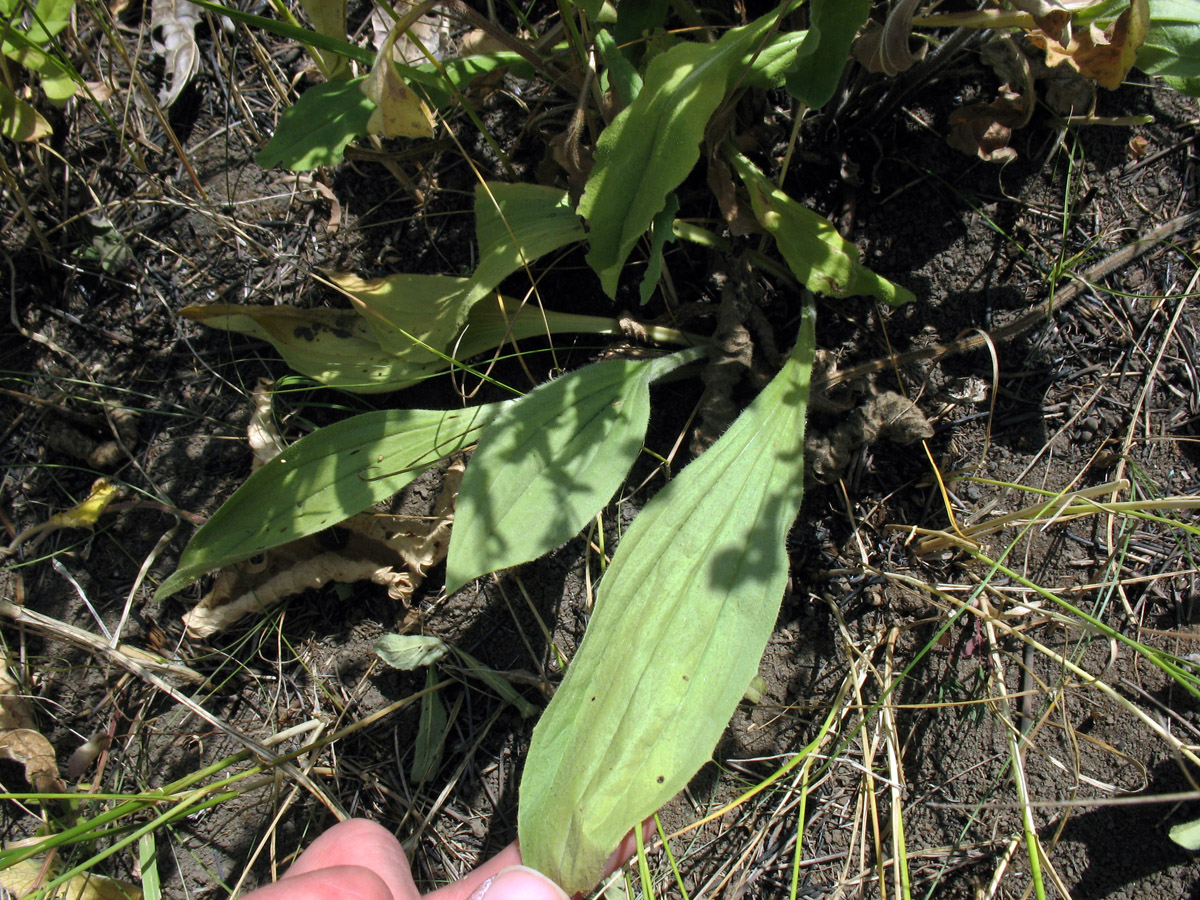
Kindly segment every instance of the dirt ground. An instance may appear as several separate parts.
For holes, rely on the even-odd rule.
[[[183,306],[219,302],[341,305],[314,273],[462,272],[472,266],[471,173],[458,151],[441,149],[404,166],[411,191],[371,159],[354,159],[299,180],[253,163],[280,114],[255,50],[286,80],[303,70],[304,57],[243,30],[230,35],[201,29],[201,69],[166,119],[184,154],[145,108],[108,101],[129,116],[124,147],[92,105],[77,103],[58,116],[50,151],[3,145],[21,190],[4,189],[2,243],[12,316],[0,331],[0,523],[11,538],[82,500],[100,474],[123,486],[122,506],[91,532],[64,529],[9,559],[0,575],[0,598],[96,636],[109,629],[204,676],[203,685],[167,673],[174,695],[57,628],[5,623],[9,654],[61,765],[92,736],[112,741],[93,766],[71,777],[97,791],[132,794],[165,785],[290,730],[272,753],[348,729],[319,752],[294,760],[312,790],[290,771],[239,782],[235,795],[167,823],[156,835],[164,896],[202,900],[264,883],[338,813],[371,817],[398,833],[425,888],[447,882],[515,839],[518,779],[534,721],[452,668],[440,693],[449,715],[439,769],[423,784],[410,778],[423,675],[388,670],[370,649],[379,635],[400,629],[440,636],[508,677],[540,709],[560,675],[541,625],[568,659],[583,632],[604,553],[662,481],[648,452],[595,531],[524,567],[445,597],[437,569],[410,608],[399,608],[374,584],[332,585],[204,643],[185,638],[180,618],[206,589],[201,583],[160,604],[151,600],[199,521],[212,514],[249,474],[249,394],[261,377],[277,380],[276,413],[286,437],[382,405],[453,408],[464,386],[445,376],[399,394],[367,398],[315,388],[291,375],[269,346],[181,320]],[[1006,571],[927,536],[996,519],[1050,495],[1123,481],[1118,500],[1195,497],[1200,478],[1200,317],[1195,300],[1200,227],[1193,221],[1067,299],[1018,337],[930,361],[907,359],[813,396],[813,479],[790,540],[791,583],[760,671],[768,687],[759,704],[743,703],[710,764],[662,814],[668,834],[719,810],[720,815],[670,841],[690,897],[787,897],[801,815],[804,819],[798,897],[894,897],[899,818],[914,897],[1032,896],[1008,741],[1018,732],[1049,897],[1200,898],[1200,861],[1167,838],[1171,826],[1200,816],[1200,774],[1179,748],[1200,753],[1200,705],[1139,653],[1038,595],[1035,584],[1139,644],[1200,661],[1195,512],[1185,504],[1142,518],[1104,514],[983,533],[980,551]],[[1043,111],[1013,137],[1017,159],[1000,167],[946,146],[947,118],[958,104],[994,94],[995,78],[970,49],[927,80],[853,83],[838,108],[805,122],[801,154],[784,188],[836,222],[873,270],[915,292],[918,302],[892,311],[865,299],[817,300],[825,373],[997,330],[1071,283],[1053,272],[1085,272],[1166,222],[1198,210],[1199,104],[1139,75],[1098,99],[1103,116],[1154,116],[1151,124],[1060,131]],[[566,95],[531,98],[510,86],[480,102],[484,118],[526,179],[535,178],[547,135],[571,113]],[[654,319],[667,313],[661,299],[608,301],[576,252],[556,262],[541,291],[559,309]],[[838,429],[885,389],[912,396],[934,432],[927,444],[849,441]],[[701,391],[695,379],[656,388],[648,451],[666,457],[683,440]],[[778,91],[738,120],[753,151],[777,159],[790,131],[790,100]],[[680,241],[665,257],[680,299],[716,304],[713,257]],[[787,350],[802,298],[763,274],[761,309],[778,348]],[[802,783],[799,769],[736,808],[721,809],[813,741],[831,708],[839,717]],[[41,808],[9,799],[0,806],[0,834],[7,844],[35,833]],[[572,369],[627,344],[558,339],[556,365]],[[129,254],[105,269],[86,253],[102,230],[88,220],[109,220]],[[489,149],[464,119],[455,132],[486,177],[502,177]],[[405,492],[404,511],[428,513],[441,477],[435,470]],[[1039,645],[991,634],[961,603],[996,607],[998,620]],[[121,851],[99,870],[136,881],[136,855]],[[679,895],[662,852],[651,848],[661,896]],[[20,765],[0,761],[2,790],[28,791]],[[147,23],[130,10],[120,17],[131,47]],[[534,381],[552,371],[549,353],[527,356]],[[525,389],[530,377],[513,363],[496,376]],[[826,459],[819,443],[841,433],[839,459]],[[236,758],[223,772],[248,772],[252,762]]]

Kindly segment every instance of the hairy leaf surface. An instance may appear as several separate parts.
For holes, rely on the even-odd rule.
[[[612,360],[592,364],[542,385],[508,406],[487,428],[465,474],[460,492],[447,563],[446,588],[449,593],[483,574],[533,560],[575,536],[602,509],[620,485],[639,454],[650,417],[650,382],[703,355],[703,349],[692,349],[654,360]]]
[[[623,836],[683,787],[709,757],[754,674],[776,618],[787,578],[786,534],[799,508],[803,485],[804,425],[815,340],[811,307],[805,312],[798,344],[782,370],[718,441],[663,488],[633,520],[600,584],[595,613],[560,688],[536,727],[521,786],[519,828],[523,860],[560,883],[568,893],[589,889],[599,877],[606,858]]]
[[[870,271],[859,263],[857,248],[841,236],[830,222],[792,199],[773,185],[769,179],[741,154],[731,151],[727,155],[749,192],[754,213],[759,222],[775,239],[780,251],[792,272],[812,291],[836,297],[859,295],[874,296],[893,305],[900,305],[915,299],[911,292]]]
[[[344,520],[393,495],[439,459],[459,451],[478,439],[479,432],[505,404],[498,403],[460,410],[387,410],[363,414],[325,427],[301,439],[253,473],[194,536],[182,555],[178,568],[156,591],[156,598],[168,597],[205,572],[257,555],[266,550],[315,533]]]
[[[744,74],[763,47],[781,15],[793,5],[789,3],[743,28],[732,29],[715,43],[682,43],[651,60],[638,98],[605,129],[597,143],[594,166],[579,206],[579,213],[589,220],[591,249],[587,258],[609,296],[614,296],[621,269],[638,238],[647,230],[671,191],[683,181],[698,161],[701,141],[708,122],[736,80]]]

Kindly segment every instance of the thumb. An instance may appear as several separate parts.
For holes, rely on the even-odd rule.
[[[536,870],[523,866],[511,866],[503,869],[486,881],[468,900],[529,900],[568,900],[567,895],[553,882]]]

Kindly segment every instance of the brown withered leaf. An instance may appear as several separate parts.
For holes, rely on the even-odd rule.
[[[53,747],[42,734],[38,732],[27,702],[17,682],[10,674],[8,654],[0,646],[0,758],[16,761],[25,767],[26,779],[35,791],[42,793],[64,793],[66,787],[59,774]]]
[[[1145,40],[1150,20],[1149,0],[1130,0],[1130,6],[1103,32],[1094,23],[1087,29],[1072,33],[1065,45],[1061,41],[1062,36],[1039,29],[1029,33],[1028,39],[1045,52],[1047,65],[1054,67],[1066,63],[1084,76],[1111,90],[1118,88],[1136,61],[1138,50]]]
[[[405,603],[422,583],[430,569],[446,558],[454,507],[465,464],[457,461],[448,468],[433,512],[429,518],[361,513],[326,531],[270,549],[258,557],[222,569],[211,591],[183,618],[190,637],[202,639],[222,631],[245,616],[268,611],[295,594],[333,582],[346,583],[368,580],[387,588],[389,596]]]
[[[976,103],[960,108],[951,114],[949,122],[951,129],[946,141],[951,147],[989,162],[1008,162],[1017,157],[1016,150],[1009,146],[1012,131],[1026,121],[1027,113],[1025,105],[1028,101],[1019,94],[1005,91],[997,100],[990,103]]]
[[[928,46],[924,41],[919,42],[914,50],[911,42],[912,19],[921,0],[901,0],[891,11],[882,25],[872,20],[851,45],[851,55],[870,72],[886,74],[890,78],[907,70],[924,57]]]

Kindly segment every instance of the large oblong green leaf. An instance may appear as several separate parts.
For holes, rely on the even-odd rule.
[[[569,893],[590,888],[599,879],[605,859],[623,836],[675,794],[708,759],[753,676],[775,622],[787,579],[786,534],[799,508],[803,484],[804,426],[815,341],[811,305],[804,315],[799,341],[784,368],[714,445],[661,490],[632,522],[601,582],[595,612],[565,678],[535,730],[521,783],[519,833],[524,863],[545,872]]]
[[[874,296],[896,307],[916,299],[911,292],[870,271],[859,263],[857,248],[841,236],[828,220],[802,205],[777,188],[747,158],[730,149],[726,154],[748,190],[756,219],[774,239],[789,268],[804,285],[814,292],[836,297],[859,295]]]
[[[633,103],[619,114],[598,138],[594,165],[579,205],[579,213],[589,220],[591,248],[587,258],[609,296],[614,296],[622,266],[639,237],[645,232],[671,192],[685,179],[699,159],[700,146],[707,124],[737,79],[745,72],[765,44],[774,26],[793,4],[789,3],[746,26],[730,30],[715,43],[681,43],[655,58],[647,68],[643,86]]]
[[[476,235],[479,248],[480,260],[473,276],[459,320],[460,325],[471,306],[496,288],[503,280],[537,259],[565,245],[583,240],[585,236],[582,222],[571,207],[567,192],[536,184],[490,182],[475,186]]]
[[[480,431],[506,403],[496,403],[460,410],[389,410],[366,413],[325,427],[297,441],[250,476],[194,536],[182,555],[178,568],[156,591],[156,598],[166,598],[206,572],[249,558],[263,551],[323,530],[393,495],[438,460],[477,441]]]
[[[595,363],[540,386],[502,411],[486,430],[464,476],[458,498],[446,569],[446,590],[452,592],[480,575],[533,560],[575,536],[612,497],[640,452],[650,414],[650,382],[701,356],[705,350],[696,348],[653,360],[612,360]]]

